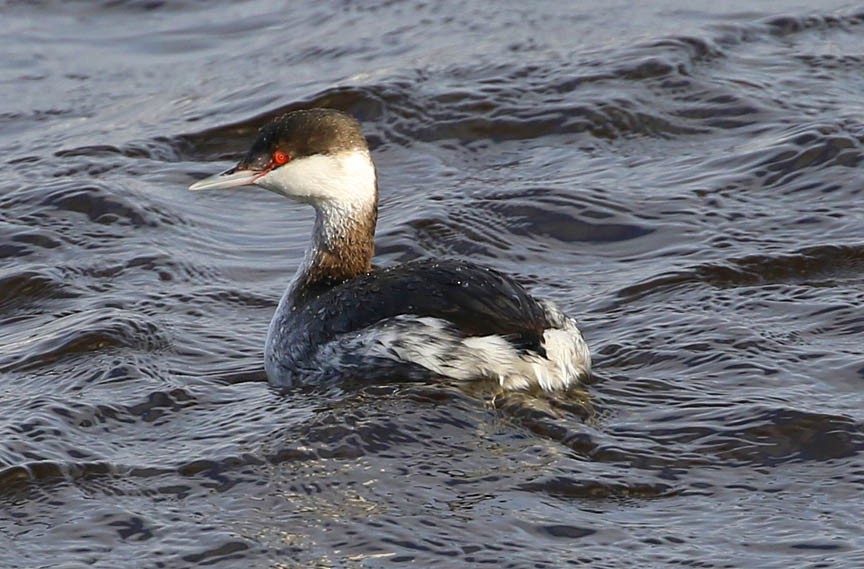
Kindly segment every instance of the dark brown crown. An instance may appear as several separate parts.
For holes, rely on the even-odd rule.
[[[261,170],[269,166],[276,151],[282,151],[291,160],[318,154],[331,154],[347,151],[368,149],[367,144],[358,121],[349,115],[333,109],[311,109],[294,111],[278,117],[262,127],[253,145],[238,167],[244,169]]]

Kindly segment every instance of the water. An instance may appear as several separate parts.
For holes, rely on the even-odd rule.
[[[864,348],[864,170],[864,11],[843,2],[594,2],[315,2],[44,2],[2,3],[0,250],[0,567],[512,567],[861,567],[864,563]],[[263,381],[262,349],[268,321],[308,239],[312,213],[260,190],[189,193],[188,183],[232,165],[264,121],[286,110],[311,106],[340,107],[361,119],[379,166],[382,196],[377,264],[444,256],[472,258],[513,274],[578,318],[597,359],[594,381],[567,397],[500,396],[437,385],[372,385],[278,393]]]

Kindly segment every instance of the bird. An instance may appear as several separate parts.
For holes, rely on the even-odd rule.
[[[193,183],[189,190],[215,190],[254,185],[314,208],[315,218],[311,243],[279,303],[270,324],[264,348],[264,366],[269,383],[279,387],[329,384],[342,381],[493,381],[505,390],[564,390],[585,380],[591,373],[591,353],[575,321],[550,301],[536,299],[515,279],[489,267],[459,259],[423,259],[383,268],[373,268],[374,237],[378,214],[378,188],[376,168],[359,122],[349,114],[334,109],[316,108],[289,112],[264,124],[245,156],[233,168]]]

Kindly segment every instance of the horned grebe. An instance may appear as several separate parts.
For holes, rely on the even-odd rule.
[[[590,374],[591,356],[576,323],[548,302],[535,300],[518,282],[494,270],[463,261],[420,260],[380,270],[372,269],[378,201],[376,171],[358,121],[343,113],[329,108],[291,112],[263,126],[247,155],[233,168],[190,185],[190,190],[217,189],[256,185],[315,208],[316,214],[312,244],[280,302],[269,328],[265,349],[265,367],[270,383],[280,386],[348,379],[428,379],[445,377],[460,381],[493,379],[506,389],[521,389],[538,386],[547,391],[565,388]]]

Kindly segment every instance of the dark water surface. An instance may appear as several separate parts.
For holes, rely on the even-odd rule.
[[[856,568],[864,566],[864,9],[844,2],[593,2],[194,2],[0,2],[0,154],[0,567],[513,567],[631,567]],[[578,317],[596,356],[596,376],[583,392],[554,397],[468,393],[449,386],[390,384],[278,393],[264,382],[261,350],[271,313],[307,242],[312,213],[261,190],[189,193],[188,183],[232,164],[265,120],[286,110],[312,106],[340,107],[362,120],[380,169],[382,204],[377,263],[446,256],[468,257],[513,273]]]

